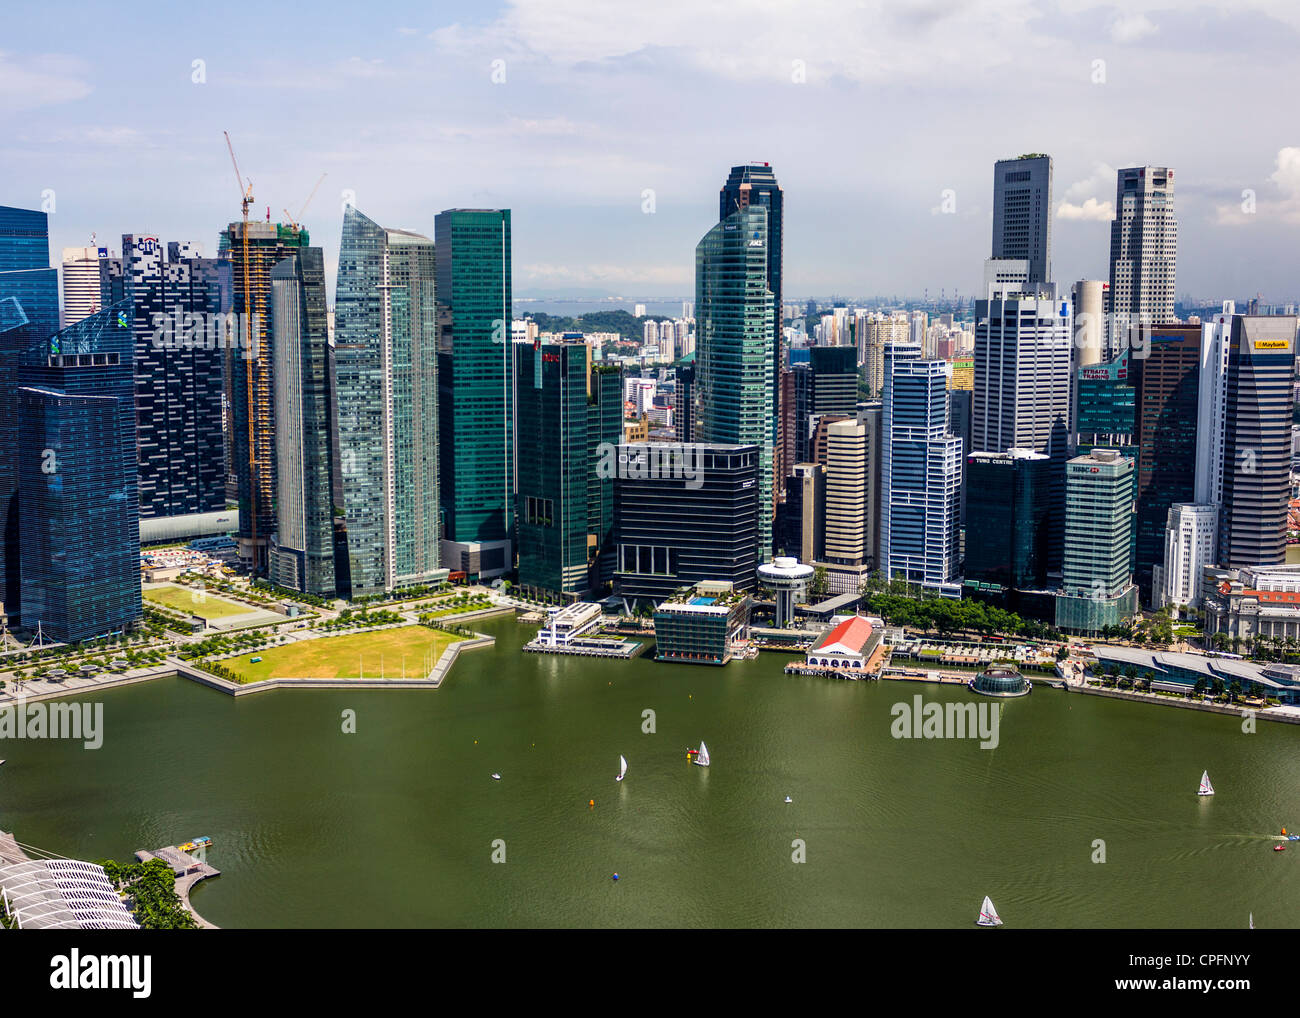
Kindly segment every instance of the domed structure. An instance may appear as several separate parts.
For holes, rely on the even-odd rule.
[[[1030,692],[1031,686],[1019,671],[1012,665],[1006,663],[992,664],[969,684],[970,691],[983,695],[999,697],[1018,697]]]
[[[772,562],[759,565],[757,571],[761,583],[774,591],[776,603],[776,627],[783,628],[794,618],[794,606],[806,596],[807,586],[814,572],[813,566],[799,563],[794,557],[777,557]]]

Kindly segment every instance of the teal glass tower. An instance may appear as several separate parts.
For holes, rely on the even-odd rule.
[[[590,347],[580,343],[536,343],[517,345],[518,379],[518,574],[520,587],[534,596],[567,602],[597,596],[613,578],[613,472],[601,467],[613,462],[622,434],[622,381],[619,367],[590,365]]]
[[[454,209],[442,212],[435,218],[435,253],[439,340],[438,366],[441,492],[444,532],[443,565],[486,580],[513,569],[515,413],[511,347],[511,238],[509,209]]]
[[[696,248],[696,283],[698,419],[694,439],[705,443],[758,446],[759,452],[760,514],[758,532],[758,561],[769,559],[772,545],[773,423],[775,419],[773,343],[773,295],[768,282],[768,210],[760,205],[740,209],[727,216],[707,233]]]
[[[441,579],[440,550],[438,364],[434,242],[413,232],[384,228],[350,205],[344,213],[335,306],[335,339],[338,433],[352,596],[373,594]]]

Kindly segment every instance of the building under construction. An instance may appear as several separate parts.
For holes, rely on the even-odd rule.
[[[233,432],[232,465],[237,479],[240,516],[238,554],[256,575],[267,575],[268,545],[276,526],[275,497],[276,488],[274,382],[270,342],[271,271],[279,261],[309,245],[308,231],[300,226],[270,223],[266,222],[232,222],[219,238],[220,254],[232,263],[233,305],[239,343],[227,350]]]

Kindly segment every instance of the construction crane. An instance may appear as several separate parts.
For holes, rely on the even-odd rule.
[[[295,230],[300,230],[301,228],[299,221],[304,214],[327,175],[323,172],[299,212],[297,219],[292,215],[287,208],[283,210]]]
[[[245,356],[248,430],[249,502],[252,572],[256,574],[258,562],[257,549],[257,496],[256,451],[254,424],[256,357],[246,356],[254,350],[252,339],[247,333],[254,326],[250,309],[249,209],[254,200],[251,179],[246,184],[239,169],[228,132],[223,131],[241,195],[242,231],[243,306],[243,337],[242,350]]]

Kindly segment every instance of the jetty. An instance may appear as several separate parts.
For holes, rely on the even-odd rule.
[[[134,853],[135,860],[144,863],[156,858],[164,861],[172,868],[175,879],[175,891],[184,907],[188,910],[202,929],[218,929],[216,925],[206,920],[195,911],[189,900],[189,892],[194,885],[205,878],[219,876],[221,871],[173,845],[151,851],[140,850]]]

